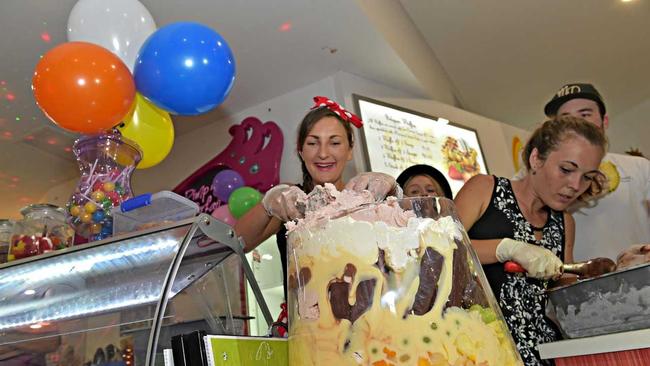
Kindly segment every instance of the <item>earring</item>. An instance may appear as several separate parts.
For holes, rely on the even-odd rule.
[[[536,175],[536,171],[534,168],[532,171],[532,175]]]

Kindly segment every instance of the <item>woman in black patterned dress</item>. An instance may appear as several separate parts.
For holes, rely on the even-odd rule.
[[[598,167],[605,152],[606,139],[599,129],[584,120],[571,117],[564,117],[558,120],[547,121],[533,133],[524,150],[523,156],[529,175],[518,181],[484,175],[472,177],[461,190],[455,200],[459,216],[465,227],[504,315],[521,356],[526,365],[542,365],[551,363],[540,359],[536,346],[541,343],[551,342],[559,339],[559,333],[545,314],[547,297],[542,291],[547,288],[549,280],[558,279],[561,275],[562,261],[569,263],[573,261],[572,252],[574,237],[574,220],[565,210],[572,203],[584,195],[596,193],[600,186]],[[526,274],[513,274],[504,272],[504,261],[516,261],[526,270]]]

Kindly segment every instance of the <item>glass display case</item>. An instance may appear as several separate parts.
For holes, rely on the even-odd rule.
[[[126,365],[163,365],[163,350],[171,347],[171,337],[197,330],[204,330],[211,334],[246,335],[266,336],[266,328],[251,332],[247,286],[257,300],[256,315],[261,313],[268,326],[273,321],[239,242],[229,226],[203,214],[194,218],[55,252],[0,265],[0,364],[23,365],[78,365],[115,362]]]

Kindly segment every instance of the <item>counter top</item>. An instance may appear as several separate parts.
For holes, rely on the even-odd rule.
[[[650,348],[650,329],[645,329],[584,338],[570,339],[538,345],[537,348],[542,359],[547,359],[563,357],[568,357],[613,352],[637,349]]]

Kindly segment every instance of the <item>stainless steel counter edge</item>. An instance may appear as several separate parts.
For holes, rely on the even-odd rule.
[[[645,329],[584,338],[570,339],[538,345],[537,348],[542,359],[550,359],[562,357],[569,357],[594,354],[623,351],[628,350],[650,348],[650,329]]]

